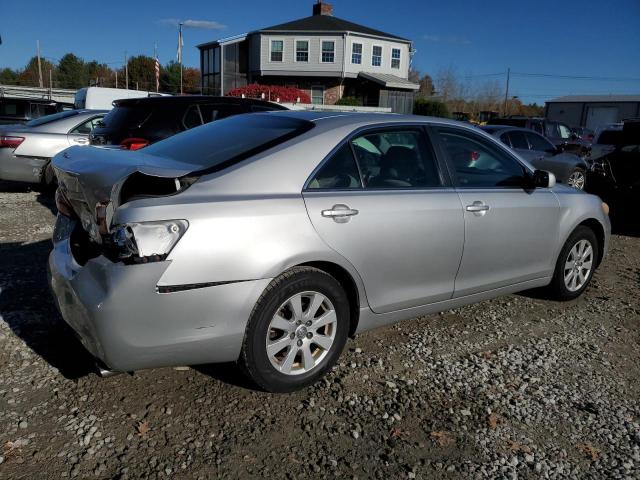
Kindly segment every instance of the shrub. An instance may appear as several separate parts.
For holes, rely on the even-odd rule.
[[[272,85],[249,84],[247,86],[234,89],[227,93],[227,96],[240,97],[244,94],[248,98],[261,98],[263,92],[265,96],[265,100],[277,101],[278,97],[280,102],[297,102],[299,97],[300,103],[311,103],[311,100],[308,94],[298,88]]]
[[[362,106],[363,104],[361,99],[355,97],[345,96],[347,97],[343,97],[334,103],[336,104],[334,105],[349,106]]]
[[[414,105],[413,114],[419,115],[450,118],[450,115],[447,106],[442,102],[434,100],[431,100],[419,97],[415,100]]]

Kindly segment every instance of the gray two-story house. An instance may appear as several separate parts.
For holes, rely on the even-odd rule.
[[[408,80],[413,45],[410,40],[337,18],[330,4],[319,1],[313,7],[312,16],[200,45],[203,94],[223,95],[235,88],[251,83],[292,86],[307,92],[314,104],[333,104],[342,97],[356,97],[366,106],[390,106],[395,111],[407,111],[419,86]]]

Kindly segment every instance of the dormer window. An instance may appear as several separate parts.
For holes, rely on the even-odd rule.
[[[335,60],[335,41],[323,40],[321,43],[321,63],[333,63]]]
[[[282,62],[283,60],[284,40],[271,40],[270,59],[271,62]]]

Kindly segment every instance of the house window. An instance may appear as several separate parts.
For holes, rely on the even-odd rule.
[[[321,44],[322,51],[321,54],[321,63],[333,63],[335,59],[335,41],[322,41]]]
[[[312,86],[311,89],[311,96],[312,104],[320,105],[324,104],[324,87],[322,86]]]
[[[296,40],[296,62],[308,62],[309,56],[309,40]]]
[[[352,64],[361,64],[362,62],[362,47],[363,47],[361,43],[353,43],[352,46],[352,58],[351,60]]]
[[[282,40],[271,40],[271,44],[270,59],[271,62],[283,62],[283,57],[284,41]]]
[[[401,50],[398,48],[393,48],[392,51],[391,68],[398,69],[400,68]]]
[[[372,66],[381,66],[382,62],[382,46],[373,46],[372,49],[372,58],[371,62]]]

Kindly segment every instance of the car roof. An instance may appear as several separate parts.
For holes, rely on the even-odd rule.
[[[224,96],[190,95],[183,95],[181,96],[157,96],[121,99],[113,101],[114,106],[154,105],[173,105],[209,103],[212,102],[222,102],[226,104],[245,105],[244,104],[266,106],[276,109],[288,109],[277,103],[263,100],[237,97]]]
[[[313,122],[318,126],[334,128],[356,124],[363,125],[375,125],[389,123],[413,123],[436,124],[456,126],[463,126],[468,129],[475,127],[467,122],[463,122],[439,117],[434,117],[415,115],[406,115],[389,113],[349,112],[316,111],[296,110],[289,110],[287,111],[275,111],[259,113],[261,115],[273,115],[290,117]]]

